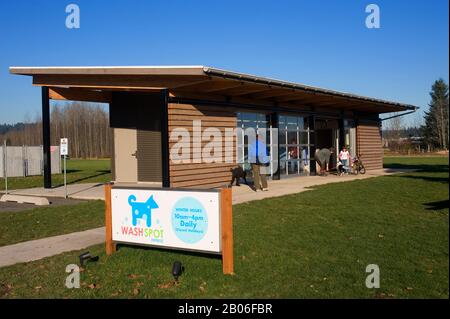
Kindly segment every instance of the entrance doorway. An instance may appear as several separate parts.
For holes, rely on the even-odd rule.
[[[112,102],[110,105],[110,124],[114,131],[114,173],[116,182],[128,182],[132,183],[141,182],[162,182],[162,148],[161,127],[163,107],[165,107],[160,94],[129,92],[114,92]]]
[[[280,165],[280,172],[281,176],[296,175],[302,175],[310,172],[309,164],[310,162],[310,134],[308,122],[308,118],[294,115],[279,115],[279,143]]]
[[[316,145],[316,151],[323,148],[334,149],[334,151],[330,158],[329,169],[334,169],[336,166],[339,147],[339,125],[338,120],[334,119],[316,119],[315,125]]]

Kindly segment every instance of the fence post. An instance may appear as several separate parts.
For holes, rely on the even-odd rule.
[[[112,238],[112,214],[111,199],[111,195],[112,183],[106,183],[104,187],[105,193],[105,215],[106,241],[106,245],[105,249],[107,255],[110,255],[116,251],[116,244],[113,243]]]
[[[221,208],[221,219],[222,241],[222,257],[223,273],[231,275],[234,274],[234,263],[233,240],[232,213],[232,192],[231,188],[222,188],[220,196]]]
[[[24,177],[28,176],[26,174],[26,164],[25,149],[25,145],[22,145],[22,171],[23,177]]]
[[[4,170],[5,188],[5,194],[8,194],[8,183],[7,160],[7,143],[5,139],[4,141],[4,160]]]

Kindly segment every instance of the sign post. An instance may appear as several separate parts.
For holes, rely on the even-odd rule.
[[[68,154],[68,139],[66,138],[61,138],[60,143],[60,154],[63,155],[64,169],[64,184],[65,194],[65,198],[67,198],[67,187],[66,168],[66,157]]]
[[[7,166],[7,143],[5,139],[4,141],[4,145],[3,149],[4,157],[4,169],[5,187],[5,194],[8,194],[8,183]]]
[[[234,273],[232,214],[232,193],[231,188],[205,190],[191,189],[171,189],[136,187],[115,186],[109,183],[105,187],[106,254],[110,255],[116,251],[116,245],[122,243],[148,246],[152,247],[192,251],[221,255],[223,272],[230,275]]]

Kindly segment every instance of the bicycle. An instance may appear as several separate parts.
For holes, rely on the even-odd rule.
[[[359,173],[364,174],[366,173],[366,170],[363,163],[361,159],[361,155],[360,154],[354,158],[352,162],[352,168],[353,174],[358,175]]]

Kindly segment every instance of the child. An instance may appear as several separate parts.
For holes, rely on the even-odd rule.
[[[349,152],[348,152],[346,147],[344,146],[338,156],[340,162],[341,162],[346,173],[348,172],[348,170],[350,162],[350,156]]]

